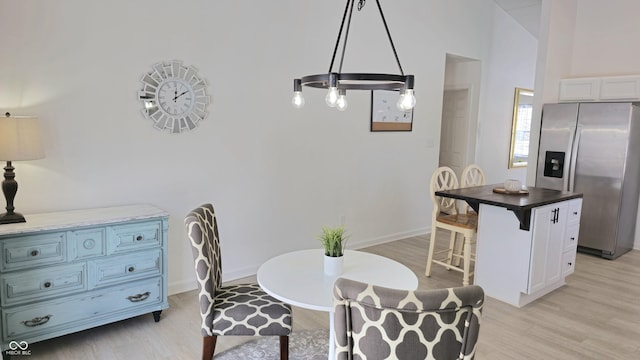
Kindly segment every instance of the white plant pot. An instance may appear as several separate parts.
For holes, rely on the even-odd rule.
[[[334,257],[324,255],[324,273],[330,276],[334,276],[338,275],[342,273],[344,256]]]

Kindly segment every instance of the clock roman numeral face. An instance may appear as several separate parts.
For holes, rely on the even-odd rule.
[[[210,98],[207,94],[207,84],[197,73],[196,68],[183,66],[179,60],[174,60],[168,63],[161,63],[154,65],[152,71],[144,75],[141,81],[144,87],[139,92],[139,98],[144,105],[143,114],[154,122],[154,128],[167,130],[173,133],[179,133],[183,131],[192,130],[207,116],[206,107],[210,102]]]
[[[189,111],[194,104],[194,97],[193,92],[189,86],[181,81],[177,80],[167,80],[161,84],[157,95],[158,99],[158,103],[162,110],[171,115],[176,116],[182,115]]]

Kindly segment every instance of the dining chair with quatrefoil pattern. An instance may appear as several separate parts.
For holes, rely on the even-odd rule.
[[[280,342],[280,360],[288,359],[288,347],[292,324],[291,307],[268,295],[256,284],[242,284],[226,286],[222,286],[221,280],[222,268],[217,222],[213,206],[209,204],[205,204],[189,212],[184,221],[191,245],[195,264],[196,277],[199,291],[198,295],[201,315],[201,332],[203,336],[203,345],[202,360],[211,360],[215,350],[217,336],[233,335],[256,336],[279,336]]]
[[[409,291],[386,288],[342,278],[338,278],[334,286],[335,336],[336,360],[390,359],[407,360],[423,359],[440,360],[462,359],[469,360],[474,358],[480,326],[484,297],[483,289],[476,285],[453,288]]]

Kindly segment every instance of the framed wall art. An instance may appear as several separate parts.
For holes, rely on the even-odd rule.
[[[409,111],[403,111],[398,109],[396,105],[399,95],[399,91],[377,90],[372,90],[371,111],[371,126],[370,130],[373,132],[380,131],[412,131],[413,109]]]

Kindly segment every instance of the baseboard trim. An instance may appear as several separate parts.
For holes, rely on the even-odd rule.
[[[372,246],[390,242],[407,238],[415,236],[423,235],[427,234],[430,230],[429,228],[423,228],[410,231],[397,233],[384,236],[376,238],[366,240],[354,242],[349,242],[347,247],[353,249],[360,249]]]
[[[197,285],[195,281],[196,280],[188,281],[184,280],[186,281],[175,282],[168,284],[168,295],[174,295],[180,293],[191,291],[197,289]]]

